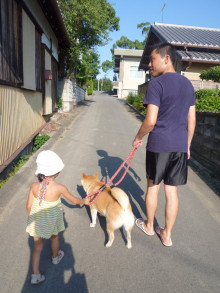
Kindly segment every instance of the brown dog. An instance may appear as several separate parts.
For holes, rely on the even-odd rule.
[[[110,247],[114,240],[114,230],[118,229],[123,226],[127,234],[127,248],[131,248],[131,232],[134,225],[134,217],[130,203],[128,197],[124,191],[119,188],[113,187],[115,188],[106,187],[98,198],[94,203],[90,205],[90,208],[92,220],[90,227],[95,227],[96,223],[97,213],[98,212],[106,217],[107,229],[109,237],[109,241],[107,242],[106,247]],[[85,191],[87,195],[101,188],[103,184],[98,178],[98,174],[92,175],[85,175],[83,172],[82,179],[82,184]],[[92,199],[95,197],[93,195]]]

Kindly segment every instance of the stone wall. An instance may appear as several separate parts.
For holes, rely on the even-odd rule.
[[[220,88],[220,83],[212,82],[213,81],[197,80],[190,80],[193,86],[195,91],[202,89],[213,89]]]
[[[192,143],[191,151],[192,157],[202,164],[215,173],[220,174],[220,113],[204,112],[197,112],[197,123],[194,137]]]
[[[58,96],[61,97],[63,103],[62,108],[63,111],[65,112],[69,112],[73,110],[74,106],[78,104],[80,101],[85,100],[86,96],[86,90],[85,90],[77,84],[76,80],[74,79],[63,79],[58,82]]]

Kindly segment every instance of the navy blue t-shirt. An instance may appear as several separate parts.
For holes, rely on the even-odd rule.
[[[147,145],[147,150],[153,152],[188,152],[187,118],[190,106],[195,105],[195,98],[194,89],[190,81],[185,77],[179,74],[168,72],[154,79],[150,82],[146,92],[143,104],[145,106],[152,104],[158,106],[159,108],[158,116],[156,124],[153,130],[149,134]]]

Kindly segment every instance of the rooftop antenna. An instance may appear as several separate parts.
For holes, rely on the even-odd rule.
[[[166,3],[165,3],[162,8],[160,12],[162,12],[162,24],[163,22],[163,11],[166,5]]]

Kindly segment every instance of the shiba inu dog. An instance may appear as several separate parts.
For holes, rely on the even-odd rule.
[[[94,203],[90,205],[90,208],[92,220],[90,227],[95,227],[96,224],[97,212],[106,217],[107,230],[109,238],[106,247],[110,247],[114,240],[114,230],[118,229],[123,226],[124,226],[127,236],[127,248],[131,248],[131,232],[134,225],[134,217],[128,196],[126,194],[122,189],[114,187],[115,188],[106,187],[102,192],[102,193]],[[98,178],[98,174],[92,175],[86,175],[83,173],[81,182],[84,189],[87,195],[101,188],[103,184]],[[92,199],[97,195],[95,195],[90,198]]]

